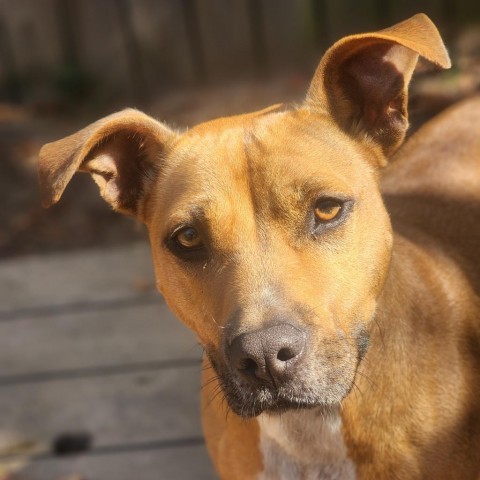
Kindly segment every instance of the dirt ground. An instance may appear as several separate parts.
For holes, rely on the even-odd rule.
[[[46,211],[40,206],[35,169],[38,151],[42,144],[62,137],[110,112],[93,109],[57,113],[45,113],[44,109],[0,105],[0,258],[35,253],[44,253],[63,250],[114,245],[145,238],[146,233],[143,227],[131,219],[113,213],[98,195],[96,187],[87,175],[76,175],[68,187],[60,203]],[[211,118],[254,110],[274,103],[301,101],[308,86],[308,76],[304,73],[294,73],[277,78],[174,92],[154,99],[146,113],[179,127],[187,127]],[[477,28],[473,33],[465,34],[457,44],[454,68],[446,73],[427,71],[421,66],[412,83],[410,105],[411,133],[427,120],[448,106],[480,91],[480,35]]]

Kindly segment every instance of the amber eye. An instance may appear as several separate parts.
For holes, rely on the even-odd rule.
[[[323,222],[328,222],[333,220],[339,215],[342,210],[342,205],[339,201],[330,199],[320,200],[315,206],[315,216],[318,221]]]
[[[197,249],[203,246],[203,243],[198,233],[194,228],[190,227],[184,227],[178,231],[174,236],[174,239],[179,246],[185,249]]]

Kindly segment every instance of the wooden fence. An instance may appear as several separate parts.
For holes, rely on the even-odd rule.
[[[387,26],[420,11],[427,13],[450,39],[466,23],[480,19],[480,0],[170,0],[0,0],[0,98],[16,101],[34,100],[58,94],[76,95],[93,85],[100,91],[108,91],[110,95],[131,96],[133,91],[140,100],[161,89],[263,74],[281,69],[312,68],[324,48],[342,35]]]

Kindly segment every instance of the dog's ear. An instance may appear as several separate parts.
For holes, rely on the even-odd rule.
[[[99,187],[101,195],[116,211],[142,218],[143,202],[160,168],[165,150],[175,136],[174,132],[152,118],[136,110],[128,109],[103,118],[76,133],[61,140],[44,145],[39,154],[39,178],[42,203],[47,208],[59,200],[66,186],[76,171],[89,172]]]
[[[342,129],[354,136],[365,135],[372,140],[380,147],[385,155],[391,154],[403,141],[408,125],[407,103],[408,99],[408,86],[418,59],[420,55],[440,67],[447,68],[451,66],[450,59],[437,29],[426,15],[418,14],[411,18],[386,29],[377,32],[348,36],[338,41],[326,52],[316,71],[307,96],[307,103],[310,107],[325,111],[332,116]]]

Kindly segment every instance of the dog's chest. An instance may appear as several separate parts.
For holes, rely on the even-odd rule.
[[[348,457],[341,430],[341,419],[338,413],[331,413],[326,416],[316,410],[307,410],[296,412],[288,412],[284,414],[272,416],[263,414],[259,417],[260,435],[260,447],[263,458],[263,470],[257,480],[352,480],[356,478],[354,464]]]

